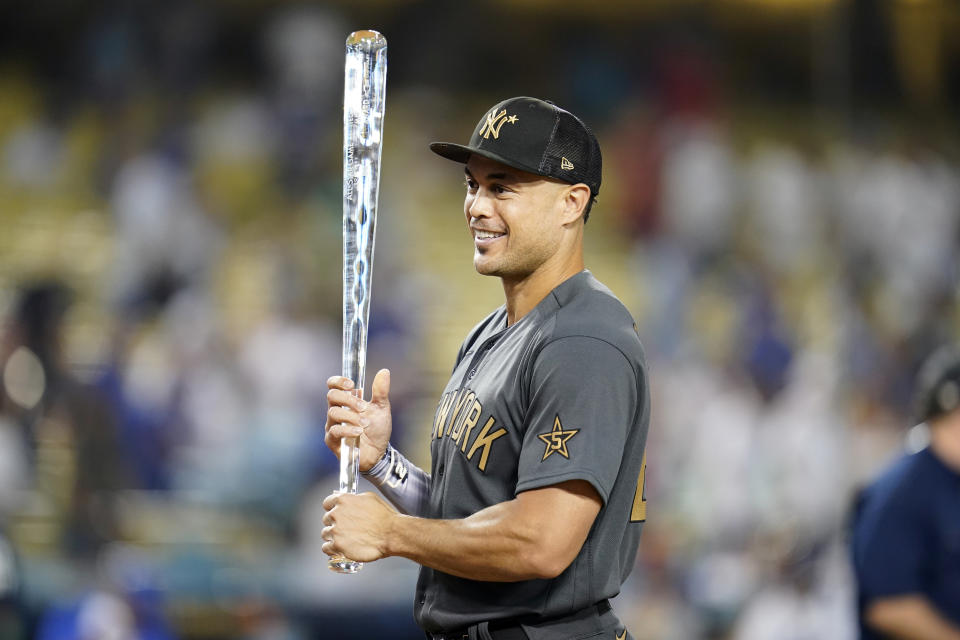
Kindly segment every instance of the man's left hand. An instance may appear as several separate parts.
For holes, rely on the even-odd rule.
[[[378,496],[368,492],[359,495],[335,493],[327,497],[323,503],[326,512],[323,518],[324,528],[321,535],[325,541],[321,549],[330,556],[341,555],[358,562],[371,562],[387,556],[387,542],[390,529],[397,512]]]

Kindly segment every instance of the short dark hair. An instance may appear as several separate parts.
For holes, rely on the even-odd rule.
[[[591,196],[584,210],[583,215],[583,219],[585,225],[588,219],[588,218],[593,206],[596,201],[596,196],[591,192]]]

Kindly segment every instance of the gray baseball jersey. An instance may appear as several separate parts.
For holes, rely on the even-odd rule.
[[[420,570],[414,616],[425,630],[437,632],[454,630],[486,620],[532,615],[560,617],[616,595],[633,565],[647,506],[643,494],[644,450],[649,421],[649,390],[642,347],[631,315],[618,299],[587,270],[563,282],[522,319],[508,327],[505,308],[497,309],[472,331],[459,352],[456,366],[438,406],[431,434],[432,472],[427,518],[461,519],[489,506],[513,499],[518,493],[574,479],[589,481],[604,502],[580,552],[570,566],[555,579],[514,582],[485,582],[460,578],[425,567]]]

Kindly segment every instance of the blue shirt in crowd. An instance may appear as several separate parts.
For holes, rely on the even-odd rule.
[[[878,598],[912,595],[924,595],[940,614],[960,628],[960,473],[948,467],[928,448],[914,454],[905,456],[884,473],[861,494],[853,523],[852,554],[858,589],[858,607],[862,640],[881,640],[884,636],[864,626],[863,614],[868,604]]]

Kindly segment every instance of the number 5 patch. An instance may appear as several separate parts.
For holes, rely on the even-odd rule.
[[[571,430],[564,430],[558,414],[557,414],[552,430],[546,433],[538,434],[538,438],[542,440],[546,445],[546,449],[541,461],[545,460],[554,453],[558,453],[565,458],[569,459],[570,457],[567,445],[568,441],[579,432],[579,429]]]

